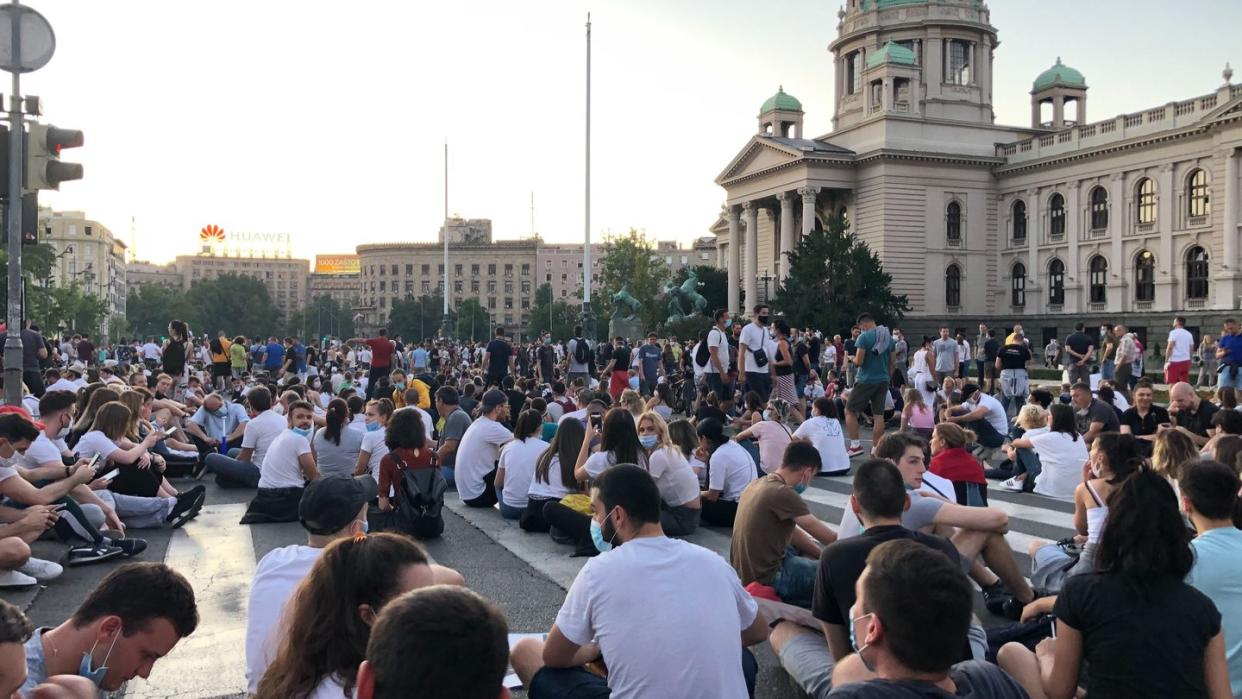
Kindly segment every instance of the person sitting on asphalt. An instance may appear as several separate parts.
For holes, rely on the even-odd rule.
[[[508,623],[497,606],[468,589],[437,585],[412,590],[385,605],[372,627],[365,659],[357,670],[356,699],[439,699],[444,696],[459,699],[509,699],[509,690],[502,685],[509,664]]]
[[[1004,407],[997,399],[981,391],[977,384],[967,383],[961,388],[961,404],[947,409],[941,415],[941,422],[956,423],[973,431],[976,435],[976,444],[986,449],[996,449],[1001,447],[1009,430],[1009,420]]]
[[[885,436],[877,447],[876,456],[894,462],[901,472],[912,504],[902,515],[902,524],[908,529],[945,536],[954,543],[973,579],[981,586],[988,610],[1017,620],[1023,606],[1034,599],[1034,594],[1022,574],[1004,535],[1008,528],[1009,516],[995,507],[967,507],[954,503],[952,489],[941,493],[923,479],[926,472],[924,444],[917,436],[901,433],[892,433]],[[864,525],[847,509],[838,530],[838,537],[843,539],[859,535]]]
[[[244,524],[289,522],[298,520],[298,506],[307,482],[319,479],[320,475],[311,450],[310,436],[313,424],[313,408],[310,403],[300,400],[290,403],[287,415],[287,429],[273,441],[264,458],[257,492],[240,523]]]
[[[134,676],[149,677],[155,663],[170,652],[180,640],[192,634],[198,626],[199,618],[193,588],[181,574],[162,563],[126,563],[113,570],[95,587],[72,615],[59,626],[38,628],[25,644],[27,677],[21,689],[27,692],[56,675],[80,675],[90,680],[101,692],[119,692]]]
[[[659,697],[741,697],[752,693],[758,664],[746,648],[767,638],[767,627],[754,599],[743,589],[734,570],[714,552],[664,535],[660,525],[660,494],[655,482],[643,468],[628,463],[609,467],[594,482],[590,493],[593,505],[592,537],[602,554],[593,558],[578,572],[545,642],[527,638],[513,645],[511,663],[532,699],[591,696]],[[608,671],[606,680],[582,665],[605,657]]]
[[[771,398],[762,412],[760,420],[754,422],[747,428],[740,431],[732,438],[740,443],[751,438],[757,442],[760,459],[760,469],[765,474],[772,473],[781,466],[781,459],[786,447],[793,440],[793,432],[784,424],[788,419],[790,411],[790,404],[781,398]]]
[[[756,462],[740,444],[725,437],[722,424],[712,417],[698,422],[697,429],[700,445],[696,456],[706,464],[708,474],[706,489],[700,492],[702,503],[702,521],[710,526],[733,527],[740,497],[746,487],[757,475]]]
[[[383,457],[389,452],[386,443],[386,428],[394,412],[393,405],[388,398],[368,401],[365,407],[364,435],[356,465],[353,472],[354,476],[370,475],[378,484]]]
[[[981,660],[961,660],[959,651],[970,632],[974,591],[960,569],[938,552],[915,541],[899,540],[882,543],[868,553],[865,570],[855,583],[856,601],[848,615],[850,645],[855,652],[834,667],[831,697],[845,699],[944,697],[986,697],[990,699],[1028,699],[1021,685],[995,665]]]
[[[823,548],[836,540],[835,532],[813,515],[801,495],[821,467],[819,452],[809,442],[791,442],[785,450],[780,465],[774,472],[751,482],[741,495],[730,544],[730,560],[744,586],[757,585],[770,588],[782,602],[806,608],[810,607],[814,586],[816,562]]]
[[[967,450],[967,446],[975,442],[975,433],[951,422],[943,422],[935,426],[929,443],[931,455],[929,471],[951,482],[958,505],[987,507],[987,484],[982,463]]]
[[[321,475],[351,475],[360,455],[362,442],[365,432],[347,428],[351,419],[347,402],[337,398],[329,402],[326,409],[324,427],[317,429],[311,440],[312,453]]]
[[[59,676],[37,686],[27,693],[19,692],[27,676],[27,669],[24,645],[32,635],[34,627],[28,617],[17,607],[0,599],[0,697],[25,697],[29,699],[96,699],[99,690],[84,677]]]
[[[213,452],[207,455],[200,469],[194,476],[201,478],[206,472],[215,473],[217,485],[223,488],[256,488],[261,475],[260,468],[268,450],[277,437],[286,430],[286,418],[272,408],[272,394],[266,386],[256,386],[247,395],[246,399],[253,417],[245,424],[239,453],[234,457]]]
[[[372,625],[386,603],[405,592],[434,584],[435,580],[425,549],[411,538],[395,533],[379,533],[365,536],[340,538],[326,546],[292,597],[276,635],[279,639],[276,654],[259,681],[255,699],[352,697],[358,668],[364,658]]]
[[[941,552],[955,565],[960,567],[960,556],[951,542],[944,538],[908,529],[902,526],[902,514],[911,504],[900,470],[889,460],[874,458],[862,463],[855,474],[847,510],[863,522],[865,529],[861,535],[838,541],[825,548],[818,563],[812,611],[821,628],[818,632],[793,623],[780,623],[773,628],[769,641],[783,666],[798,685],[814,699],[825,697],[831,688],[834,663],[851,654],[848,629],[851,608],[856,600],[856,584],[865,567],[868,553],[885,542],[899,539],[914,541]],[[969,649],[959,643],[958,660],[972,657]]]
[[[481,415],[465,431],[456,450],[454,480],[462,502],[471,507],[490,508],[498,503],[494,485],[500,448],[514,438],[505,424],[509,420],[510,406],[508,396],[500,389],[491,389],[484,394],[481,403]]]
[[[662,504],[661,525],[668,536],[687,536],[697,530],[701,519],[702,504],[697,476],[682,452],[671,439],[668,426],[658,412],[648,410],[639,417],[637,429],[639,442],[647,463],[649,472],[655,480],[661,495]]]
[[[1011,442],[1007,447],[1013,455],[1015,463],[1022,462],[1024,472],[1001,484],[1002,489],[1014,492],[1031,492],[1061,500],[1073,500],[1076,487],[1081,481],[1082,465],[1089,458],[1086,443],[1076,431],[1076,423],[1073,409],[1069,406],[1058,404],[1048,410],[1049,427],[1033,435],[1031,430]]]
[[[837,403],[833,399],[821,397],[812,401],[812,416],[800,425],[794,433],[792,438],[809,440],[820,453],[823,475],[846,475],[850,467],[850,457],[847,453],[843,429],[838,417]]]
[[[250,589],[246,620],[245,647],[245,671],[248,694],[254,694],[267,668],[275,657],[279,641],[278,628],[288,601],[330,543],[365,535],[368,529],[367,506],[376,495],[375,482],[368,477],[329,476],[310,483],[305,489],[299,503],[299,520],[307,533],[307,544],[296,544],[273,549],[258,562]],[[464,585],[462,577],[455,570],[432,564],[432,573],[437,583]]]
[[[539,457],[548,449],[549,443],[540,438],[543,427],[542,414],[537,410],[528,409],[519,414],[515,422],[512,440],[501,449],[498,460],[498,468],[494,480],[501,514],[505,519],[520,520],[524,517],[529,498],[528,494]]]

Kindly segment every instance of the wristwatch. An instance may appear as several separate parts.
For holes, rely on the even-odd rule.
[[[71,468],[68,464],[64,466],[65,470],[65,476],[66,478],[70,477],[71,473]]]

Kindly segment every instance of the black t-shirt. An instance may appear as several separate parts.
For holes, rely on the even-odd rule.
[[[28,328],[21,331],[22,351],[23,351],[22,366],[22,371],[39,371],[41,362],[38,356],[38,350],[46,347],[45,339],[36,331]],[[7,332],[0,333],[0,349],[7,341]]]
[[[1092,338],[1083,332],[1076,332],[1068,336],[1064,345],[1078,355],[1084,355],[1094,344]]]
[[[544,345],[538,349],[539,363],[544,382],[551,382],[553,378],[553,370],[555,355],[553,348],[549,345]]]
[[[1208,430],[1211,426],[1211,419],[1221,408],[1205,400],[1200,400],[1197,411],[1193,414],[1188,411],[1181,411],[1174,416],[1173,422],[1177,425],[1183,427],[1200,436],[1208,436]]]
[[[808,348],[808,352],[810,356],[810,361],[813,366],[818,366],[822,352],[822,341],[817,337],[812,337],[809,342]]]
[[[1076,428],[1080,434],[1084,434],[1089,430],[1091,423],[1098,422],[1104,423],[1101,432],[1119,432],[1120,424],[1116,410],[1111,406],[1097,399],[1093,398],[1085,412],[1081,414],[1076,409]]]
[[[805,342],[799,342],[794,346],[793,355],[793,374],[800,376],[805,376],[809,375],[809,370],[804,362],[804,358],[809,356],[810,349]]]
[[[612,353],[612,357],[614,364],[613,371],[628,371],[630,363],[630,358],[631,352],[629,348],[624,346],[617,346]]]
[[[1204,654],[1207,644],[1221,630],[1221,616],[1212,601],[1202,593],[1178,579],[1168,577],[1135,579],[1119,574],[1089,573],[1069,577],[1055,601],[1054,612],[1057,618],[1082,634],[1083,657],[1091,699],[1150,697],[1206,697]]]
[[[997,666],[983,661],[968,660],[956,664],[950,669],[949,676],[956,686],[956,692],[952,694],[928,682],[916,681],[899,681],[879,679],[833,687],[827,696],[838,699],[949,699],[953,697],[975,699],[1027,699],[1028,694],[1015,680]]]
[[[1136,407],[1131,407],[1122,413],[1120,423],[1129,427],[1133,435],[1140,436],[1152,435],[1156,433],[1159,425],[1170,422],[1169,412],[1164,408],[1153,404],[1149,409],[1146,416],[1140,416]]]
[[[812,605],[812,615],[825,622],[843,626],[848,622],[850,608],[855,604],[855,584],[865,568],[868,554],[876,547],[885,542],[900,539],[910,539],[944,552],[956,565],[959,561],[959,554],[953,544],[945,538],[910,530],[898,525],[883,525],[870,528],[857,536],[839,540],[824,548],[820,558]]]
[[[724,424],[728,423],[726,416],[721,410],[717,408],[704,403],[695,411],[695,417],[697,422],[701,422],[706,419],[710,418],[715,419]]]
[[[1027,363],[1031,358],[1031,354],[1028,348],[1023,344],[1010,344],[1001,349],[998,356],[1001,362],[1002,369],[1025,369]]]
[[[1000,342],[994,337],[985,341],[983,350],[985,361],[989,363],[995,362],[1000,348]]]
[[[487,369],[488,374],[492,376],[502,376],[508,373],[509,358],[513,355],[513,347],[506,341],[498,338],[492,340],[486,347],[486,351],[489,356],[489,361]]]

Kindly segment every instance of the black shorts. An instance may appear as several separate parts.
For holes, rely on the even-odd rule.
[[[847,399],[847,409],[860,414],[870,405],[872,416],[882,416],[885,409],[885,402],[888,391],[888,383],[856,383],[851,390]]]

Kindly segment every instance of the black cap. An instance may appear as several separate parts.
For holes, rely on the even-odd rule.
[[[313,481],[306,486],[299,503],[299,518],[302,525],[310,534],[321,535],[333,534],[343,529],[356,519],[362,507],[377,496],[377,484],[368,474],[360,477],[330,476]]]

